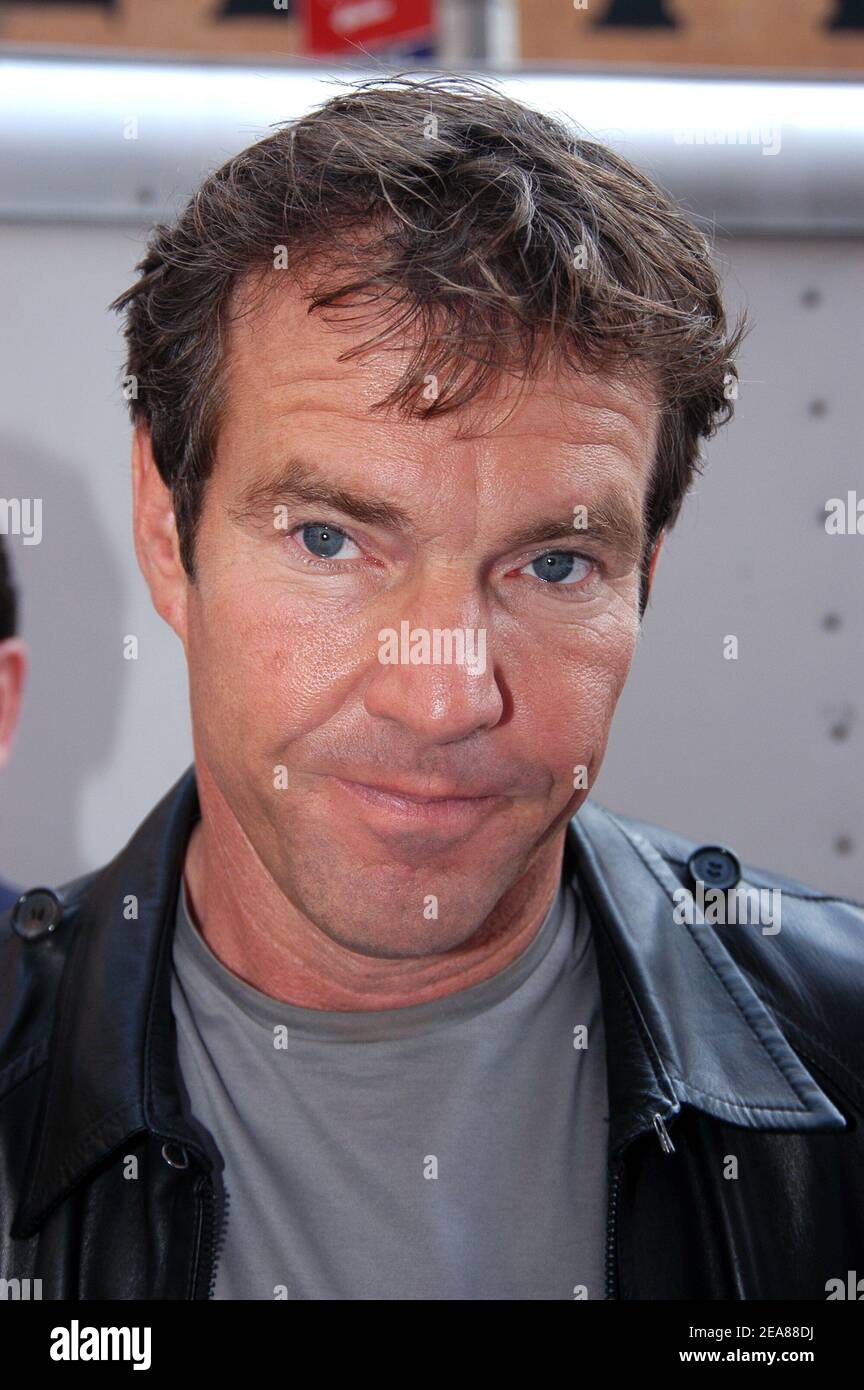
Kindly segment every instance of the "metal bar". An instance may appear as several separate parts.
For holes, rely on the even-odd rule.
[[[172,217],[208,171],[280,123],[305,112],[347,84],[374,73],[321,66],[287,67],[279,65],[27,57],[0,52],[0,220],[144,223]],[[478,72],[508,93],[577,122],[587,135],[607,142],[661,183],[721,234],[851,236],[864,234],[864,84],[856,81],[796,81],[520,71],[500,75]]]

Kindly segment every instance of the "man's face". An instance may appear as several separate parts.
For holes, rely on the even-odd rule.
[[[228,400],[196,544],[196,583],[188,588],[178,626],[187,651],[196,753],[260,860],[286,897],[332,939],[359,952],[398,957],[452,950],[471,937],[523,875],[558,856],[567,820],[586,796],[576,768],[593,784],[637,640],[641,520],[655,443],[656,411],[650,397],[620,380],[575,375],[534,381],[508,419],[515,394],[426,421],[370,410],[392,387],[408,356],[389,352],[339,364],[338,355],[370,333],[328,326],[288,287],[267,308],[232,325]]]

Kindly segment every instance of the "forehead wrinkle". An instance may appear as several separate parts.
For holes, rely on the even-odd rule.
[[[642,453],[648,433],[649,441],[653,439],[656,413],[652,408],[641,408],[635,403],[631,411],[590,406],[580,409],[579,439],[572,439],[572,425],[565,432],[568,443],[572,442],[577,448],[581,445],[609,445],[628,453]]]
[[[583,375],[577,379],[589,387],[587,398],[578,394],[563,393],[560,389],[550,394],[559,408],[558,415],[564,435],[569,434],[573,427],[573,407],[577,413],[580,427],[583,422],[588,426],[589,436],[594,434],[594,423],[599,420],[601,427],[608,428],[614,440],[623,434],[626,438],[632,433],[636,438],[637,446],[641,446],[647,431],[653,438],[660,412],[656,394],[642,383],[625,381],[608,378],[587,377]]]
[[[254,278],[245,277],[236,285],[234,310],[249,309],[233,318],[226,345],[226,358],[240,358],[256,376],[258,388],[268,394],[311,381],[339,389],[341,399],[329,411],[375,423],[388,417],[370,409],[388,394],[413,349],[410,332],[401,345],[394,343],[345,362],[339,356],[365,336],[349,324],[333,324],[309,312],[302,276],[283,281],[278,292],[257,300]],[[504,403],[515,393],[516,409],[507,419],[509,438],[539,437],[530,422],[514,430],[510,423],[521,414],[523,405],[533,403],[548,412],[557,404],[562,436],[572,432],[574,406],[584,423],[596,415],[618,418],[611,434],[617,436],[624,420],[641,443],[659,411],[657,383],[629,365],[586,371],[558,359],[528,381],[512,386],[503,376],[488,404]],[[473,401],[460,409],[428,421],[399,415],[399,423],[408,428],[422,426],[456,430]],[[271,381],[260,383],[262,360],[279,374]],[[357,412],[344,399],[356,391]],[[288,345],[293,356],[287,357],[284,346]],[[480,408],[487,403],[478,397]],[[316,358],[321,368],[315,372]]]
[[[440,439],[452,437],[457,443],[548,439],[558,443],[577,436],[576,442],[603,442],[599,435],[607,434],[611,443],[623,442],[636,453],[644,447],[646,432],[653,434],[658,408],[653,395],[642,384],[614,377],[573,373],[550,380],[539,377],[530,383],[513,412],[503,421],[504,435],[494,425],[474,435],[464,432],[464,416],[471,411],[473,401],[453,412],[429,420],[395,411],[373,410],[392,386],[394,368],[392,350],[385,363],[364,359],[343,363],[332,359],[315,368],[315,357],[323,343],[311,340],[307,358],[295,365],[263,350],[262,337],[247,333],[236,347],[245,367],[255,373],[251,391],[244,391],[233,370],[234,385],[240,387],[239,402],[253,394],[267,399],[286,391],[296,398],[282,401],[277,416],[287,416],[305,408],[340,416],[376,428],[388,428],[409,438],[424,428]],[[545,417],[545,426],[531,421],[540,411]],[[260,373],[262,355],[272,374]],[[556,416],[556,425],[550,429],[549,415]],[[328,389],[334,393],[334,399],[327,401]]]
[[[363,358],[341,363],[335,353],[344,350],[343,334],[337,334],[334,340],[316,324],[317,331],[308,343],[309,353],[294,369],[292,364],[262,351],[263,334],[245,333],[231,344],[231,356],[241,360],[253,370],[260,389],[268,393],[305,383],[338,386],[341,392],[355,387],[365,409],[386,395],[399,374],[392,347],[386,355],[370,354]],[[522,413],[524,405],[558,406],[563,433],[568,433],[573,424],[565,419],[574,405],[585,418],[597,415],[616,416],[627,421],[640,436],[644,434],[644,411],[656,412],[656,402],[641,383],[614,376],[571,372],[563,376],[552,374],[551,381],[543,376],[534,378],[523,393],[515,387],[494,393],[488,404],[502,403],[498,398],[522,394],[515,412],[507,417],[508,425]],[[429,422],[414,418],[402,422],[443,425],[448,418],[457,426],[465,410],[471,410],[472,401],[463,408]],[[320,371],[310,371],[315,355],[322,347],[334,349],[334,357],[323,364]],[[262,355],[280,375],[261,382]],[[512,437],[537,434],[530,424],[507,431]],[[496,436],[498,427],[482,430],[478,437]],[[287,337],[287,327],[279,337]],[[403,353],[410,352],[407,343]]]
[[[613,449],[631,460],[645,456],[652,457],[656,442],[656,428],[658,413],[648,406],[642,412],[636,403],[630,413],[602,407],[585,406],[580,401],[577,416],[568,420],[563,412],[560,418],[560,428],[550,427],[547,421],[533,423],[530,417],[519,420],[511,416],[506,432],[491,431],[476,435],[454,434],[453,444],[477,446],[491,455],[497,448],[505,453],[512,447],[520,447],[527,439],[534,447],[545,444],[561,456],[568,457],[574,451],[585,449]],[[447,417],[440,417],[439,423],[446,428]]]

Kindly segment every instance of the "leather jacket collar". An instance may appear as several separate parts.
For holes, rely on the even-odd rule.
[[[767,1009],[712,929],[672,924],[672,895],[682,882],[668,861],[633,826],[587,800],[569,826],[566,853],[594,923],[605,1021],[610,1113],[610,1158],[618,1157],[634,1137],[672,1119],[685,1104],[737,1126],[770,1131],[844,1129],[844,1118],[802,1065]],[[192,1149],[207,1170],[211,1166],[184,1114],[180,1097],[170,986],[174,915],[187,841],[200,811],[193,765],[141,824],[126,847],[104,869],[66,885],[59,894],[64,911],[58,931],[74,928],[54,1022],[49,1072],[13,1233],[33,1234],[47,1215],[93,1168],[134,1134],[146,1130]]]

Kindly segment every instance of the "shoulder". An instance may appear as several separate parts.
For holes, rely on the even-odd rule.
[[[734,878],[743,886],[774,890],[792,905],[808,910],[808,922],[834,918],[838,913],[849,922],[864,925],[864,901],[815,886],[752,863],[746,853],[746,847],[725,843],[720,839],[708,842],[695,839],[657,825],[595,806],[594,810],[618,827],[637,849],[643,841],[672,869],[682,886],[693,888],[697,877],[710,863],[713,854],[723,871],[724,860],[728,879]],[[801,920],[801,909],[793,914],[795,921]]]
[[[800,1052],[821,1063],[831,1072],[841,1068],[850,1087],[861,1093],[861,1058],[864,1053],[864,902],[822,889],[749,862],[745,846],[705,843],[658,826],[595,806],[591,818],[603,817],[653,869],[659,891],[674,896],[676,887],[691,895],[695,907],[699,902],[697,876],[713,850],[721,863],[727,855],[728,876],[736,881],[723,893],[726,908],[693,928],[713,931]],[[706,885],[702,898],[709,901]]]
[[[43,1065],[48,1058],[56,1000],[66,963],[81,927],[75,913],[64,910],[97,874],[92,873],[55,888],[35,887],[23,890],[11,907],[0,913],[0,1097]],[[62,930],[55,930],[55,900],[62,918]]]
[[[21,890],[0,879],[0,917],[7,910],[11,908],[20,895]]]

